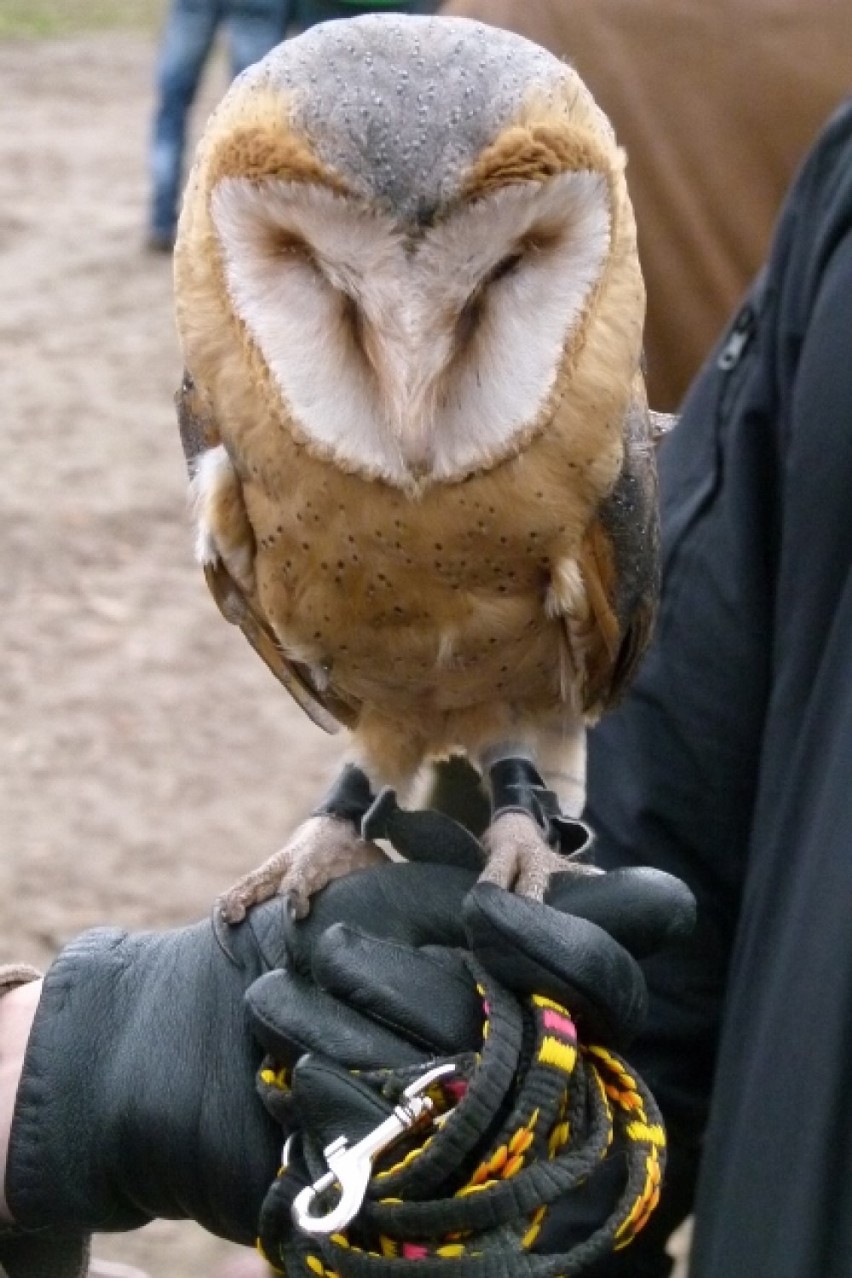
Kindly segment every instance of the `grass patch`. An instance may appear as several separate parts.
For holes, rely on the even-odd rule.
[[[0,4],[0,38],[15,37],[37,38],[62,36],[89,31],[123,27],[152,32],[158,28],[165,10],[166,0],[3,0]]]

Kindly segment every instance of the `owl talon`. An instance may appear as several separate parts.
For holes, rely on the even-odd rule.
[[[306,917],[310,909],[310,896],[291,887],[285,891],[281,890],[279,894],[283,897],[285,907],[290,917],[298,921]]]
[[[231,925],[239,923],[251,908],[278,895],[287,898],[287,906],[298,919],[308,914],[310,897],[336,878],[344,876],[354,870],[385,860],[385,855],[377,845],[361,839],[350,821],[324,813],[310,818],[299,827],[288,844],[270,857],[260,866],[243,877],[217,899],[216,908],[219,917]]]
[[[215,899],[214,910],[216,917],[225,923],[233,926],[243,921],[246,913],[246,908],[233,889],[228,892],[222,894]]]
[[[250,909],[272,898],[280,889],[282,881],[286,877],[291,861],[291,844],[273,854],[262,865],[245,875],[217,898],[215,909],[219,916],[231,926],[242,921]]]
[[[480,877],[480,881],[493,883],[507,890],[534,900],[543,902],[552,876],[565,873],[584,874],[601,872],[595,867],[556,852],[547,843],[538,824],[531,816],[519,811],[501,813],[493,822],[484,836],[487,864]]]

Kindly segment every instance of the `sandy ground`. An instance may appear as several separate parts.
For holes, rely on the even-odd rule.
[[[131,927],[177,923],[205,914],[217,891],[276,847],[334,771],[341,746],[312,726],[277,688],[240,636],[220,620],[192,559],[172,395],[180,373],[171,312],[170,261],[144,253],[145,155],[153,48],[142,36],[113,35],[34,43],[0,42],[0,336],[3,353],[0,401],[6,441],[0,479],[0,569],[5,586],[0,622],[0,929],[3,957],[46,963],[59,945],[86,926],[106,922]],[[154,1278],[212,1278],[233,1249],[189,1225],[159,1222],[136,1234],[96,1240],[99,1256],[144,1266]],[[207,105],[224,86],[218,69],[207,86]]]
[[[45,963],[58,945],[88,925],[105,922],[134,927],[182,922],[204,914],[218,891],[276,847],[333,772],[340,746],[309,723],[276,686],[239,634],[222,622],[193,563],[184,496],[184,473],[171,400],[180,372],[171,312],[171,262],[144,254],[145,146],[150,107],[151,45],[142,38],[117,35],[50,42],[0,44],[0,329],[4,463],[0,472],[0,572],[5,585],[0,621],[0,934],[4,956]],[[192,1226],[157,1224],[135,1236],[98,1242],[99,1254],[145,1265],[158,1278],[214,1274],[217,1257],[231,1251]],[[207,97],[223,86],[214,73]]]

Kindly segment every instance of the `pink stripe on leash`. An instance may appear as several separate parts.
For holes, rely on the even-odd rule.
[[[576,1030],[573,1021],[569,1018],[558,1013],[552,1009],[546,1008],[543,1014],[543,1021],[545,1028],[555,1031],[563,1035],[572,1042],[576,1042],[577,1037]]]

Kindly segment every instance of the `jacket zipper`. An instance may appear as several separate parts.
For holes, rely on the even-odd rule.
[[[717,359],[717,367],[721,370],[727,372],[735,368],[752,339],[756,329],[756,315],[751,305],[747,304],[742,309],[738,315],[728,338]]]

